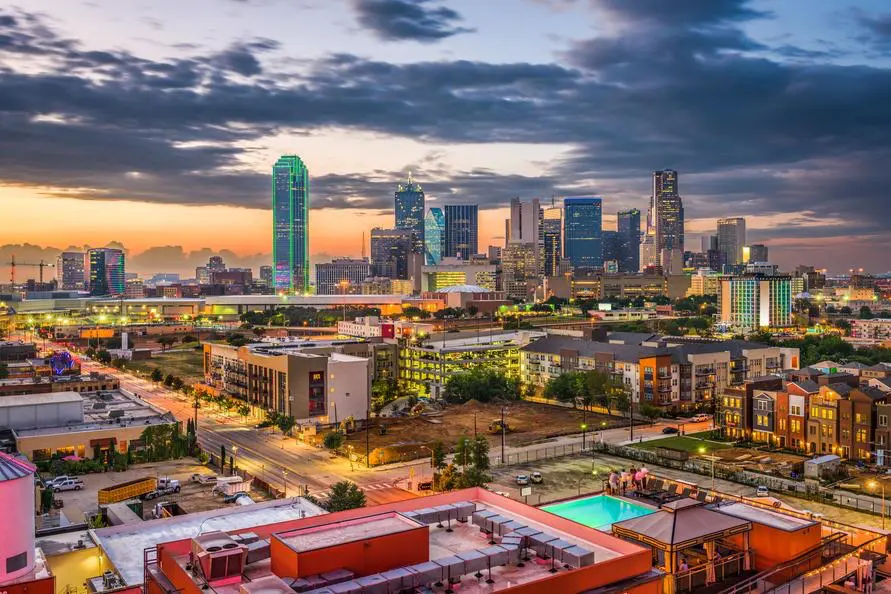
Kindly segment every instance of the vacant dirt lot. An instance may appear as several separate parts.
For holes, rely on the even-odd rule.
[[[417,417],[389,418],[381,421],[386,428],[386,434],[382,437],[373,428],[370,436],[371,448],[404,443],[426,443],[439,440],[451,446],[462,437],[477,435],[487,435],[492,446],[500,443],[500,431],[489,432],[490,423],[501,418],[501,405],[472,402],[466,404],[450,406],[441,412],[425,414]],[[519,446],[542,442],[554,437],[580,432],[583,419],[587,422],[589,432],[599,430],[605,422],[609,428],[626,424],[622,419],[594,413],[585,414],[580,410],[529,402],[515,402],[505,406],[505,419],[510,428],[506,436],[506,443],[510,446]],[[348,441],[364,451],[365,434],[361,431],[348,437]]]

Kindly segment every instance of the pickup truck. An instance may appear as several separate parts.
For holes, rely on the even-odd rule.
[[[77,491],[81,490],[85,486],[82,480],[75,478],[69,478],[69,479],[53,482],[53,489],[56,491],[66,491],[73,490]]]
[[[195,473],[191,475],[190,480],[193,482],[197,482],[201,484],[212,484],[217,482],[217,476],[214,474],[205,474]]]
[[[150,500],[159,497],[173,493],[179,493],[181,489],[180,482],[174,479],[159,479],[158,483],[158,487],[154,490],[144,494],[142,497],[146,500]]]

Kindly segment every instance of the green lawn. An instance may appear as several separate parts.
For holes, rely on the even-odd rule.
[[[659,447],[663,447],[686,451],[692,453],[698,453],[700,447],[705,447],[708,452],[732,447],[728,444],[711,441],[706,441],[688,436],[679,436],[675,435],[660,439],[652,440],[634,444],[634,447],[646,450],[654,450]]]
[[[200,380],[204,378],[203,365],[203,351],[190,350],[170,352],[153,355],[151,359],[145,361],[127,362],[125,368],[133,370],[137,370],[147,373],[158,367],[164,375],[170,374],[181,377],[188,383]]]

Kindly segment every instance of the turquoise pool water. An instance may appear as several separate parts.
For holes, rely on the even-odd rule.
[[[656,510],[621,499],[605,495],[597,495],[591,497],[542,507],[543,510],[587,526],[604,531],[610,531],[611,524],[652,513]]]

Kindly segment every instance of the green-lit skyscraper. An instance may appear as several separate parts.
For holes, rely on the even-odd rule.
[[[302,293],[309,289],[309,265],[308,228],[310,189],[308,168],[297,155],[283,155],[274,165],[272,174],[273,230],[273,263],[274,287],[277,292]]]

